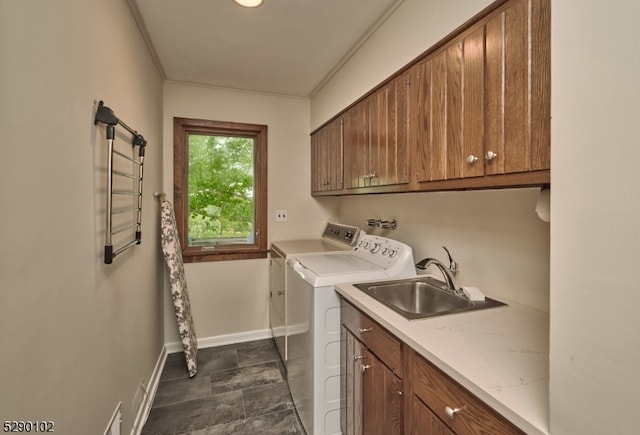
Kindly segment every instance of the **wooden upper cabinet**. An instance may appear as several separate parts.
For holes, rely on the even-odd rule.
[[[550,0],[513,0],[490,16],[486,23],[485,148],[485,170],[487,174],[500,174],[544,170],[550,169]]]
[[[341,114],[344,124],[342,135],[344,147],[344,184],[327,189],[318,189],[313,192],[329,190],[338,193],[396,192],[409,191],[531,186],[550,183],[550,0],[499,0],[451,35],[423,54],[420,58],[375,89]],[[314,181],[326,169],[315,167]],[[313,134],[319,136],[326,126]]]
[[[311,163],[312,192],[337,191],[343,189],[343,147],[342,118],[337,118],[317,132],[311,136],[312,164]]]
[[[449,164],[457,167],[459,171],[454,175],[460,177],[473,177],[485,175],[481,165],[475,165],[471,163],[481,160],[484,147],[484,111],[485,65],[484,26],[472,31],[462,39],[461,44],[463,51],[463,57],[460,63],[463,69],[462,80],[463,87],[459,94],[463,97],[460,109],[455,112],[461,114],[462,120],[458,123],[462,126],[461,137],[461,143],[458,147],[459,151],[456,155],[455,163]]]
[[[364,188],[409,183],[408,124],[409,111],[408,74],[403,74],[382,87],[344,113],[345,173],[345,188],[350,189]]]
[[[409,125],[409,95],[408,90],[410,78],[408,72],[397,77],[377,91],[370,98],[370,174],[370,186],[382,186],[409,183],[408,129]]]
[[[415,179],[416,183],[545,170],[550,169],[550,41],[549,0],[513,0],[506,3],[430,54],[411,68],[412,83],[411,90],[412,118],[411,141],[416,157]],[[473,180],[465,184],[455,184],[461,187],[474,187]]]
[[[369,168],[369,137],[370,133],[369,124],[369,117],[370,113],[369,108],[370,103],[369,99],[365,99],[344,113],[344,130],[343,128],[344,140],[345,163],[344,172],[345,188],[350,189],[363,187],[367,187]]]
[[[410,102],[411,106],[412,124],[410,136],[416,154],[415,165],[415,179],[419,182],[444,180],[485,175],[481,165],[470,165],[466,163],[469,156],[473,159],[482,154],[483,142],[484,28],[480,27],[457,38],[411,68],[410,72],[412,81]]]

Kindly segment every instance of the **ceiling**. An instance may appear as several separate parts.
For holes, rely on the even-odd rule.
[[[232,0],[128,0],[134,14],[160,69],[168,80],[297,96],[310,96],[324,84],[403,0],[266,0],[257,8],[242,8]]]

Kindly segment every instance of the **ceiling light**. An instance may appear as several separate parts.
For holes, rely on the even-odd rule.
[[[263,2],[263,0],[234,0],[240,5],[246,7],[255,7],[260,6]]]

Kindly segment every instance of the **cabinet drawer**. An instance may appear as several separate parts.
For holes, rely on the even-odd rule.
[[[341,303],[341,323],[359,340],[400,378],[402,378],[402,342],[373,320],[361,312],[342,298]]]
[[[424,402],[431,410],[457,434],[499,433],[504,434],[522,434],[523,432],[499,414],[420,355],[415,354],[413,365],[413,380],[414,394]],[[447,415],[447,407],[451,410],[460,409],[454,416]]]

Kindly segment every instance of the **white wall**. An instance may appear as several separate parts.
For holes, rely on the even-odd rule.
[[[640,159],[638,124],[640,120],[640,58],[638,54],[640,3],[621,0],[607,2],[567,0],[552,3],[552,132],[551,321],[551,428],[555,434],[638,433],[637,410],[640,400],[640,317],[637,309],[640,305],[638,250],[640,246],[640,174],[637,163]]]
[[[130,432],[139,402],[136,396],[140,382],[147,383],[162,348],[161,259],[159,253],[157,204],[150,191],[162,181],[161,132],[162,84],[125,0],[113,1],[0,1],[0,124],[2,155],[0,159],[0,190],[1,217],[0,290],[0,420],[53,420],[56,434],[102,434],[118,402],[122,402],[123,432]],[[143,204],[143,242],[108,265],[102,264],[105,232],[106,144],[104,128],[93,125],[94,99],[103,99],[125,122],[138,129],[148,141]]]
[[[169,198],[173,198],[173,117],[181,117],[261,124],[268,125],[268,240],[320,237],[328,213],[310,197],[310,175],[309,99],[287,97],[167,82],[165,86],[164,113],[164,166],[165,178],[164,189]],[[268,259],[192,263],[185,266],[197,335],[201,339],[261,331],[265,333],[268,327]],[[175,317],[170,306],[167,302],[165,329],[167,343],[178,340]],[[288,209],[288,222],[275,222],[276,209]]]

